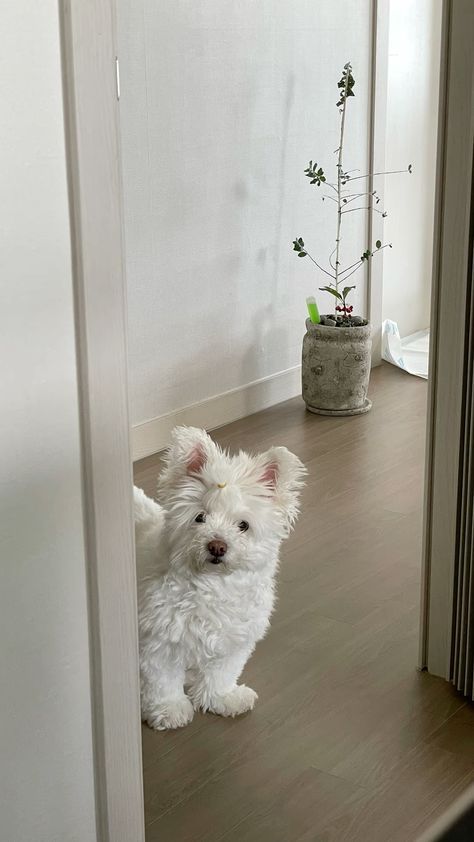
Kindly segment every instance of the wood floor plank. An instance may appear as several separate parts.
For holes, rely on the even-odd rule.
[[[363,789],[354,786],[334,776],[310,768],[304,770],[296,776],[270,799],[236,826],[222,836],[222,841],[239,840],[239,842],[259,842],[263,839],[284,842],[306,838],[313,840],[324,840],[328,842],[339,842],[348,827],[363,808],[367,795]],[[315,814],[317,818],[317,829],[314,820]],[[309,803],[312,810],[307,810]]]
[[[471,761],[474,767],[474,702],[467,702],[464,706],[457,711],[438,728],[435,732],[430,735],[430,744],[450,751],[467,758]]]
[[[244,679],[260,693],[255,711],[237,721],[199,714],[185,730],[163,734],[143,728],[144,768],[147,842],[238,842],[382,842],[409,842],[474,779],[474,711],[448,683],[416,670],[419,600],[426,384],[387,365],[372,372],[373,411],[357,418],[328,418],[309,415],[298,398],[229,425],[212,434],[223,447],[258,451],[283,443],[299,455],[309,468],[299,525],[283,549],[279,579],[279,598],[269,635],[259,646],[245,670]],[[135,482],[153,497],[160,461],[158,455],[135,464]]]
[[[417,745],[410,754],[397,764],[390,777],[379,787],[375,787],[363,808],[353,820],[342,839],[352,842],[379,842],[383,840],[390,842],[409,842],[417,839],[420,834],[448,804],[474,781],[474,771],[472,765],[465,759],[433,746]]]

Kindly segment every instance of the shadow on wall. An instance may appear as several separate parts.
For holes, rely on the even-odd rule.
[[[246,384],[266,377],[264,352],[267,357],[270,349],[278,349],[289,344],[289,332],[282,326],[276,326],[275,313],[275,306],[271,303],[254,314],[252,321],[252,332],[254,338],[241,358],[241,383]],[[248,413],[254,411],[251,406],[245,406]]]
[[[255,254],[255,263],[257,267],[256,284],[260,279],[260,272],[264,277],[270,251],[270,258],[273,262],[273,273],[267,275],[271,280],[271,286],[268,290],[268,303],[253,314],[251,321],[253,339],[241,357],[240,383],[244,385],[263,378],[269,373],[267,361],[273,350],[280,352],[282,348],[289,349],[291,345],[289,330],[278,320],[282,318],[277,308],[284,306],[280,294],[281,261],[282,249],[288,250],[289,236],[287,230],[283,231],[283,212],[286,190],[286,166],[290,117],[294,102],[295,90],[295,76],[291,72],[287,78],[286,90],[282,108],[281,139],[281,148],[278,172],[271,171],[270,178],[278,180],[278,197],[274,241],[259,247]],[[233,195],[239,205],[249,204],[253,198],[248,186],[242,179],[233,185]],[[247,406],[246,411],[251,412],[253,407]],[[256,203],[259,197],[255,195]]]
[[[292,257],[286,207],[289,193],[288,168],[290,122],[295,99],[296,77],[289,72],[274,107],[272,129],[278,136],[278,153],[271,160],[266,151],[267,143],[257,109],[262,95],[259,78],[248,78],[245,87],[246,117],[245,136],[251,135],[254,127],[258,154],[246,155],[246,149],[233,151],[247,160],[237,176],[223,184],[215,197],[224,210],[202,251],[195,275],[199,293],[195,319],[186,326],[186,342],[181,343],[176,340],[183,328],[181,311],[177,307],[180,289],[184,292],[189,287],[187,259],[182,263],[171,288],[165,292],[161,326],[159,312],[157,323],[147,334],[156,341],[150,351],[150,342],[139,342],[140,354],[132,355],[131,405],[138,408],[133,423],[140,424],[200,403],[286,370],[299,362],[298,330],[289,318],[288,263]],[[160,378],[153,377],[157,347],[169,346]],[[245,411],[255,412],[255,398],[245,392]],[[167,220],[172,228],[179,228],[183,221],[179,218]],[[160,262],[160,253],[153,253],[156,267]],[[221,323],[231,318],[234,323],[227,328]],[[232,232],[227,229],[232,218]]]
[[[280,169],[279,176],[278,205],[278,213],[275,234],[276,247],[275,252],[275,267],[274,278],[275,294],[278,290],[280,276],[281,252],[282,246],[287,252],[289,249],[288,241],[292,238],[287,231],[283,232],[282,229],[283,207],[285,199],[285,177],[289,130],[290,116],[294,101],[295,83],[295,76],[291,72],[288,77],[284,102],[283,107],[283,114],[281,140]]]

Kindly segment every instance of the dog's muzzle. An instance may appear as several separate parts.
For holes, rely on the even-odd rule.
[[[214,539],[208,543],[207,548],[211,556],[208,561],[213,564],[218,564],[222,562],[227,551],[227,544],[222,540],[218,539]]]

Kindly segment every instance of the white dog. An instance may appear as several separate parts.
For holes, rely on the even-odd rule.
[[[283,447],[273,448],[259,457],[241,452],[233,457],[224,452],[201,429],[176,427],[158,484],[159,505],[135,488],[135,511],[138,584],[142,718],[159,730],[184,726],[192,720],[195,708],[226,716],[236,716],[252,709],[258,694],[237,681],[256,644],[266,633],[274,602],[274,581],[281,541],[288,535],[298,513],[298,499],[305,468],[298,458]]]

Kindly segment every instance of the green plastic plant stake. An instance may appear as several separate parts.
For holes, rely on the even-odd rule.
[[[306,299],[307,307],[309,315],[311,322],[315,324],[319,324],[321,320],[317,305],[315,298],[312,296]]]

